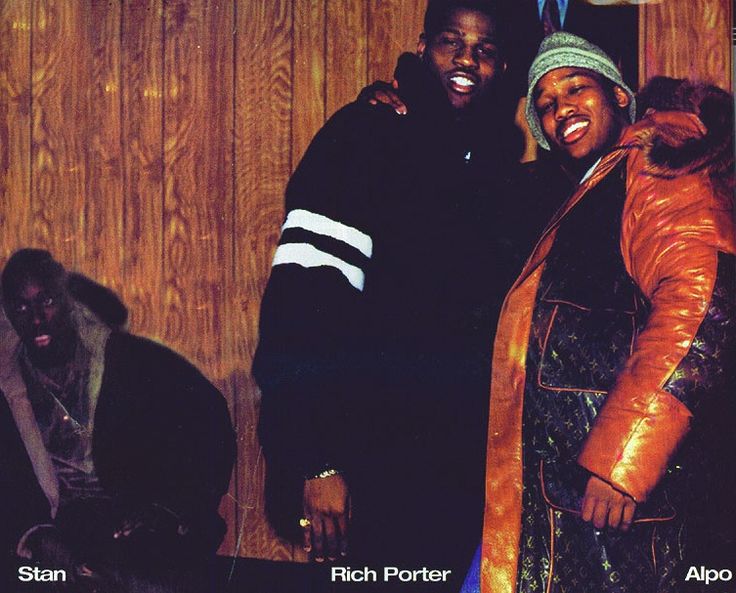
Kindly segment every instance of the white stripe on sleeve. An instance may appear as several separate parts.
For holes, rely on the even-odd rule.
[[[326,266],[335,268],[342,273],[351,285],[361,292],[364,287],[365,275],[361,269],[327,253],[322,251],[307,243],[287,243],[279,246],[274,254],[273,266],[284,264],[296,264],[306,268]]]
[[[320,235],[327,236],[345,243],[356,249],[369,258],[371,257],[373,244],[370,236],[355,228],[329,218],[329,217],[302,209],[296,209],[289,212],[281,230],[283,231],[290,228],[300,228]]]

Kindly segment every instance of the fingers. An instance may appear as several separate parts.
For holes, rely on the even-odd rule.
[[[303,547],[304,551],[308,553],[312,551],[312,536],[311,521],[307,516],[307,519],[303,520],[305,522],[300,522],[302,527],[303,539]]]
[[[623,495],[619,500],[609,503],[608,520],[608,526],[614,529],[618,529],[622,521],[622,517],[624,506]]]
[[[324,536],[325,538],[322,516],[312,518],[311,530],[312,544],[312,551],[313,559],[317,562],[323,562],[325,558],[325,545]]]
[[[597,499],[591,496],[586,496],[583,502],[583,507],[581,517],[585,522],[592,522],[596,529],[603,529],[607,524],[614,528],[617,528],[621,517],[621,506],[616,511],[616,505],[612,505],[606,500]]]
[[[625,532],[629,530],[632,524],[636,508],[636,503],[633,499],[629,497],[625,497],[624,507],[623,511],[622,516],[621,530]]]
[[[344,514],[342,514],[337,517],[337,521],[338,527],[340,533],[340,537],[338,549],[339,554],[343,557],[347,555],[348,547],[348,526],[347,528],[349,517]]]
[[[305,551],[310,552],[314,561],[322,562],[326,559],[334,560],[340,555],[344,556],[347,552],[347,527],[350,504],[350,498],[347,485],[342,477],[338,474],[327,477],[306,480],[304,485],[303,506],[304,518],[300,523],[304,529],[303,534]]]
[[[311,519],[309,525],[303,528],[303,549],[308,553],[312,553],[313,559],[317,562],[322,562],[326,559],[331,561],[336,560],[338,556],[345,556],[347,552],[347,517],[343,514],[334,518],[329,516],[319,515]]]
[[[603,529],[606,525],[609,513],[609,506],[607,501],[601,500],[597,500],[593,512],[592,519],[593,525],[598,529]]]
[[[586,522],[591,522],[595,508],[596,502],[595,498],[586,492],[586,493],[583,499],[581,513],[581,518]]]
[[[614,529],[628,530],[632,524],[636,508],[636,503],[631,497],[620,492],[602,480],[592,477],[589,481],[583,500],[581,508],[581,518],[587,522],[592,522],[597,529],[602,529],[607,526]]]
[[[397,114],[406,115],[407,111],[407,108],[396,93],[388,89],[381,89],[375,91],[373,100],[370,102],[373,104],[382,103],[391,106]]]
[[[333,561],[337,558],[338,543],[339,537],[339,531],[336,526],[336,521],[331,518],[327,518],[323,523],[324,529],[324,550],[328,560]]]
[[[143,521],[139,519],[133,520],[127,520],[122,523],[118,529],[113,532],[113,538],[116,539],[125,538],[129,537],[135,532],[142,527]]]

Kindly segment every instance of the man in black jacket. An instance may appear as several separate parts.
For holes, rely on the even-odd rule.
[[[74,275],[72,283],[64,268],[45,250],[22,249],[12,256],[2,272],[3,308],[12,329],[4,319],[0,352],[0,479],[3,495],[0,531],[6,567],[18,561],[67,571],[67,579],[127,578],[124,573],[158,574],[179,562],[181,566],[214,553],[226,530],[216,510],[227,488],[234,458],[234,437],[225,401],[215,387],[186,360],[163,346],[109,326],[111,322],[125,320],[108,293]],[[71,291],[93,299],[88,308],[73,297]]]
[[[476,1],[430,2],[416,55],[401,55],[395,74],[410,114],[401,117],[388,107],[359,102],[348,105],[332,117],[314,139],[286,189],[286,217],[262,306],[260,342],[253,369],[263,393],[259,433],[268,463],[266,493],[268,516],[279,532],[303,540],[317,561],[345,556],[376,569],[381,591],[392,584],[381,582],[383,567],[449,569],[453,573],[442,582],[416,583],[424,590],[451,589],[462,575],[479,540],[483,495],[483,473],[491,341],[500,301],[524,257],[516,248],[521,236],[507,232],[507,205],[500,200],[496,186],[519,154],[509,142],[512,117],[504,113],[495,91],[504,67],[494,2]]]

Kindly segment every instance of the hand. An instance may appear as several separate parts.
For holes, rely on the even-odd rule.
[[[398,82],[394,79],[391,84],[384,81],[377,81],[366,87],[361,91],[358,97],[358,101],[366,101],[372,105],[385,104],[391,106],[398,115],[406,115],[408,112],[406,106],[400,98],[397,92],[398,88]]]
[[[30,534],[25,542],[25,548],[30,555],[30,559],[43,565],[66,569],[67,571],[76,565],[75,553],[59,532],[55,527],[43,527]]]
[[[154,534],[183,536],[189,531],[188,526],[172,511],[161,505],[153,503],[140,509],[130,512],[113,532],[113,538],[118,539],[129,538],[137,534],[147,533]]]
[[[582,503],[581,516],[584,521],[593,523],[597,529],[602,529],[607,526],[626,532],[631,526],[636,508],[636,503],[633,498],[615,489],[609,484],[596,476],[591,476],[588,481]]]
[[[100,575],[88,566],[80,561],[78,553],[64,536],[55,527],[45,526],[29,535],[24,545],[24,549],[29,555],[29,559],[45,568],[64,570],[68,578],[68,582],[74,591],[95,591],[95,585],[101,582]]]
[[[348,537],[348,525],[350,514],[350,500],[348,486],[341,475],[337,474],[324,478],[314,478],[305,481],[303,499],[304,517],[308,519],[310,524],[303,528],[304,542],[304,551],[313,553],[314,561],[323,562],[326,555],[329,560],[335,560],[338,554],[344,557],[347,553]]]

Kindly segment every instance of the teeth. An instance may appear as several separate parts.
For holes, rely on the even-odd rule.
[[[565,138],[574,132],[585,127],[587,127],[589,122],[585,121],[581,121],[574,123],[565,129],[564,129],[562,134]]]
[[[464,76],[457,75],[450,78],[451,81],[459,86],[470,87],[475,85],[474,81]]]
[[[52,338],[48,335],[40,335],[42,336],[37,336],[34,340],[37,346],[46,346],[50,343],[51,339]]]

